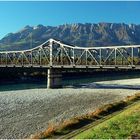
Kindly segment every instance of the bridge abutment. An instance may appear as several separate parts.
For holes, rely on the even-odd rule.
[[[50,68],[49,70],[48,68],[47,81],[47,88],[61,88],[62,86],[62,74],[61,70],[52,68]]]

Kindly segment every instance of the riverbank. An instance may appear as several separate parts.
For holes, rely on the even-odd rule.
[[[95,127],[108,120],[116,116],[126,110],[137,104],[139,104],[140,106],[140,93],[137,93],[137,94],[130,96],[127,97],[123,100],[118,101],[113,103],[104,105],[94,111],[87,114],[69,119],[58,125],[54,125],[50,127],[44,131],[33,135],[30,137],[33,139],[42,139],[46,138],[53,139],[72,139],[80,135],[90,129]],[[138,132],[137,128],[133,128],[131,127],[129,130],[129,134],[126,136],[129,136],[130,135],[132,131],[138,133]],[[93,133],[93,135],[95,134],[98,138],[102,138],[104,137],[99,137],[100,135],[97,131],[96,133]],[[103,133],[102,134],[102,130],[100,130],[101,135],[105,133],[111,134],[111,132],[106,131]],[[112,133],[112,137],[115,136],[114,134],[122,132],[121,129],[119,130],[121,131],[116,131],[113,135]],[[140,123],[132,122],[134,123],[130,124],[131,126],[137,125]],[[124,129],[123,134],[128,132],[128,131]],[[88,137],[89,136],[86,132],[86,136]],[[140,112],[136,112],[139,114]],[[140,120],[140,116],[138,119]],[[121,128],[122,127],[117,127],[119,128]],[[123,123],[124,122],[120,123],[123,124]],[[122,126],[125,127],[125,126],[126,125]],[[127,119],[126,122],[127,124]],[[106,130],[105,128],[104,130]],[[111,138],[110,136],[109,138]]]
[[[111,139],[109,138],[116,139],[140,139],[140,124],[139,126],[140,118],[140,101],[135,101],[131,106],[125,109],[120,113],[115,115],[108,119],[96,125],[94,125],[85,131],[84,131],[81,133],[72,138],[75,139]]]
[[[80,88],[50,89],[36,89],[24,90],[10,91],[6,91],[0,92],[0,138],[26,138],[35,133],[45,130],[49,125],[63,122],[65,120],[76,116],[80,116],[87,113],[91,112],[105,104],[106,104],[121,100],[128,96],[130,96],[140,91],[135,89],[124,89],[126,88],[115,89],[108,86],[108,88],[91,88],[84,86],[84,88]],[[130,83],[135,85],[139,79],[127,79],[127,81],[131,81]],[[122,80],[121,84],[125,85],[125,81]],[[120,84],[120,79],[118,83],[116,79],[116,83]],[[107,84],[104,82],[100,84]],[[100,83],[96,84],[99,85]]]

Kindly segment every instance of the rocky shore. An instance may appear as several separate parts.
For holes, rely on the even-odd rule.
[[[113,84],[113,82],[98,82],[96,87],[95,84],[85,85],[84,88],[80,88],[50,89],[31,89],[27,90],[7,91],[0,92],[0,138],[4,139],[11,138],[9,139],[22,138],[26,138],[33,134],[44,130],[50,125],[55,123],[59,123],[66,119],[81,115],[93,111],[97,108],[103,105],[119,100],[121,100],[127,96],[132,95],[140,91],[140,90],[136,89],[125,89],[125,85],[130,86],[137,84],[137,88],[140,84],[140,79],[129,79],[124,81],[122,80],[115,80],[114,83],[116,85],[120,85],[120,83],[123,83],[124,88],[120,87],[121,88],[113,88],[108,85]],[[101,84],[102,88],[99,88],[100,86]]]

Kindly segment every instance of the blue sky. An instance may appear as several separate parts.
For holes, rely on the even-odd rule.
[[[27,25],[34,26],[40,24],[46,25],[55,26],[68,23],[85,23],[92,22],[90,23],[107,22],[118,22],[116,23],[123,22],[128,24],[132,23],[136,24],[140,24],[140,2],[121,2],[123,1],[117,2],[110,1],[108,2],[101,2],[97,1],[89,2],[77,2],[73,1],[69,2],[49,2],[45,1],[41,2],[35,2],[31,1],[31,2],[26,1],[22,2],[2,2],[1,0],[0,5],[0,38],[1,38],[10,32],[15,32],[21,29],[25,26]]]

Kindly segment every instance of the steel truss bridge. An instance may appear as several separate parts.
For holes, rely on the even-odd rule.
[[[68,45],[61,42],[53,39],[49,39],[49,40],[39,46],[35,47],[36,48],[26,50],[18,51],[6,51],[0,52],[0,67],[32,67],[61,68],[136,68],[140,67],[140,45],[120,46],[97,47],[81,47]]]
[[[47,87],[50,88],[54,88],[61,87],[62,85],[62,75],[61,73],[62,69],[72,69],[76,68],[81,69],[85,68],[88,69],[97,69],[101,68],[110,69],[117,69],[115,68],[124,69],[140,69],[140,45],[118,46],[96,47],[81,47],[69,45],[53,39],[49,39],[49,40],[38,46],[34,48],[26,50],[18,51],[6,51],[0,52],[0,67],[9,68],[7,67],[26,68],[44,68],[48,69],[48,75],[47,80],[48,78]]]

